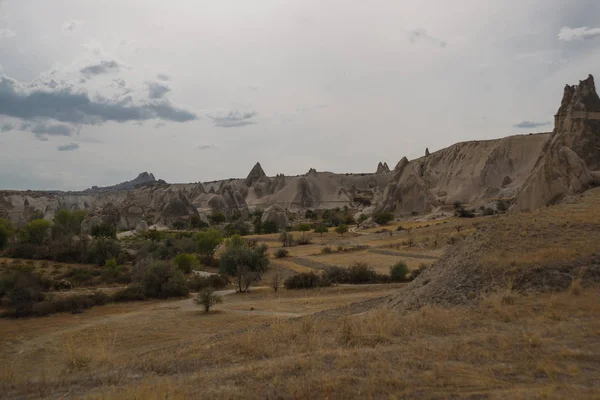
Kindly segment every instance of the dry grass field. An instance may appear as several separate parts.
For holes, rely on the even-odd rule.
[[[93,308],[82,314],[57,314],[44,318],[0,319],[0,393],[2,398],[175,399],[199,398],[336,399],[359,398],[579,399],[600,399],[600,289],[597,262],[600,251],[600,189],[595,189],[555,206],[524,213],[465,219],[451,218],[430,222],[408,221],[404,230],[379,233],[311,234],[313,244],[289,248],[290,257],[272,260],[272,268],[249,294],[224,293],[224,302],[206,314],[190,299],[113,304]],[[414,283],[346,285],[307,290],[280,290],[276,294],[268,284],[277,269],[284,277],[299,272],[319,271],[322,265],[350,266],[354,261],[364,261],[379,272],[387,273],[390,266],[403,259],[413,269],[423,263],[431,266]],[[427,287],[440,298],[450,293],[472,290],[471,301],[446,305],[421,302],[419,307],[404,310],[397,298],[416,292],[420,301],[428,296]],[[466,266],[488,272],[490,281],[478,281],[480,287],[460,286],[444,275],[445,270],[471,275]],[[520,290],[508,279],[493,287],[494,276],[510,277],[518,272],[521,279],[543,279],[543,285]],[[272,251],[281,246],[275,234],[255,237],[269,245]],[[579,278],[568,274],[576,269],[589,272]],[[332,247],[332,254],[321,254],[323,246]]]

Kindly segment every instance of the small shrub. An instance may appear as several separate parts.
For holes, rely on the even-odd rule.
[[[330,246],[326,246],[322,248],[321,249],[321,253],[324,254],[331,254],[333,251],[331,247]]]
[[[393,213],[389,212],[381,212],[379,213],[378,213],[373,216],[373,220],[378,224],[381,225],[385,225],[392,221],[394,217]]]
[[[286,289],[309,289],[318,287],[323,285],[325,282],[321,277],[313,272],[308,273],[300,273],[289,277],[284,281],[284,285]]]
[[[195,299],[195,302],[199,305],[203,305],[205,312],[209,312],[211,307],[216,304],[222,303],[222,297],[214,293],[215,292],[214,288],[210,287],[200,292]]]
[[[375,271],[365,263],[361,262],[355,262],[349,269],[349,283],[358,284],[363,283],[376,282],[377,275]]]
[[[197,264],[196,257],[192,254],[184,253],[180,253],[175,256],[173,261],[179,270],[187,274],[191,273],[194,268]]]
[[[390,267],[390,277],[391,281],[396,282],[402,282],[407,280],[407,276],[409,272],[409,270],[405,262],[401,261]]]
[[[188,281],[187,285],[190,291],[198,292],[209,287],[212,287],[216,289],[222,289],[228,286],[230,282],[228,278],[221,275],[216,274],[205,277],[195,275]]]
[[[348,229],[347,225],[343,224],[339,224],[335,229],[335,232],[343,236],[347,231],[348,233]]]
[[[323,233],[327,233],[328,232],[328,228],[323,225],[318,225],[314,230],[315,233],[319,233],[322,237],[323,235]]]
[[[287,249],[283,248],[280,248],[276,250],[274,254],[275,256],[275,258],[284,258],[289,256],[289,253]]]
[[[138,285],[133,285],[118,291],[112,294],[111,299],[112,301],[117,302],[140,301],[146,299],[143,288]]]
[[[294,241],[295,245],[299,245],[298,246],[311,244],[312,242],[309,237],[302,236]]]
[[[350,279],[349,278],[349,273],[348,269],[340,267],[329,267],[325,272],[323,277],[325,281],[326,281],[330,284],[337,284],[348,283]]]

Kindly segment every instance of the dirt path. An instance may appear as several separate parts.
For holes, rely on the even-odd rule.
[[[439,257],[432,256],[423,254],[409,253],[405,253],[388,250],[374,249],[369,249],[368,252],[373,253],[385,255],[404,257],[411,258],[424,259],[433,260],[437,260]]]

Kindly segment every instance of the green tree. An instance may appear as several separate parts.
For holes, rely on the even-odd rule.
[[[214,288],[210,287],[200,292],[196,297],[194,301],[199,305],[203,306],[206,313],[208,313],[211,307],[216,304],[222,303],[222,297],[215,293]]]
[[[285,231],[284,231],[280,233],[279,239],[282,243],[283,248],[284,247],[292,247],[294,243],[294,239],[293,234]]]
[[[30,243],[36,245],[41,245],[48,238],[51,225],[50,221],[40,219],[29,222],[25,225],[20,232],[20,240],[23,242]]]
[[[88,212],[84,210],[76,210],[72,211],[66,210],[60,210],[54,215],[52,230],[52,237],[56,239],[67,236],[78,235],[81,230],[81,225]]]
[[[269,264],[269,260],[267,251],[268,249],[266,245],[259,245],[251,249],[247,244],[240,236],[235,235],[227,241],[226,248],[220,258],[220,268],[221,272],[237,278],[238,292],[245,292],[252,283],[258,280]]]
[[[192,272],[193,268],[196,266],[197,262],[196,258],[193,254],[185,253],[180,253],[175,256],[174,261],[175,265],[184,273],[188,274]]]
[[[390,267],[390,279],[394,282],[402,282],[406,280],[407,280],[407,276],[409,272],[409,270],[405,262],[401,261]]]
[[[393,213],[389,212],[381,212],[374,215],[373,219],[377,224],[382,225],[386,225],[394,219],[394,217]]]
[[[3,250],[8,244],[10,240],[14,234],[14,228],[12,222],[9,220],[0,218],[0,250]]]
[[[90,232],[93,238],[109,238],[116,239],[116,229],[114,225],[105,221],[104,223],[92,227]]]
[[[267,221],[263,223],[262,226],[263,233],[267,234],[271,234],[279,232],[278,231],[278,227],[276,222],[274,221]]]
[[[328,228],[327,227],[323,225],[318,225],[314,230],[315,233],[319,233],[322,237],[323,235],[323,233],[327,233],[328,232]]]
[[[209,264],[211,263],[215,252],[218,246],[223,242],[223,238],[221,232],[215,229],[209,229],[202,232],[196,233],[195,238],[197,247],[197,251],[204,256],[207,260]]]
[[[184,230],[186,227],[186,222],[182,220],[175,220],[174,222],[173,220],[172,227],[176,230]]]
[[[311,225],[309,224],[302,224],[298,226],[298,229],[301,233],[302,231],[302,236],[304,239],[305,233],[311,230]]]
[[[335,232],[343,236],[344,234],[344,233],[348,232],[348,228],[347,225],[343,224],[339,224],[335,229]]]
[[[221,212],[217,211],[213,211],[208,217],[209,221],[214,225],[217,225],[222,223],[226,221],[226,219],[225,215]]]
[[[188,290],[185,278],[181,271],[173,268],[166,262],[161,261],[151,264],[147,269],[143,277],[144,294],[149,297],[159,298],[176,297],[184,296],[188,294]]]
[[[209,227],[209,224],[201,219],[199,215],[194,215],[190,217],[190,224],[193,229],[204,229]]]

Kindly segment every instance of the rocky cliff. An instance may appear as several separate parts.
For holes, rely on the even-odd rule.
[[[555,119],[555,126],[552,133],[511,136],[502,139],[459,143],[433,153],[426,150],[426,156],[412,161],[403,158],[397,165],[389,182],[384,191],[383,199],[376,209],[405,214],[416,212],[427,212],[441,205],[450,205],[457,201],[478,205],[484,205],[496,199],[514,199],[514,209],[530,209],[548,205],[566,195],[580,192],[598,183],[600,172],[595,172],[600,166],[600,102],[595,87],[592,75],[575,86],[566,86],[561,104]]]

